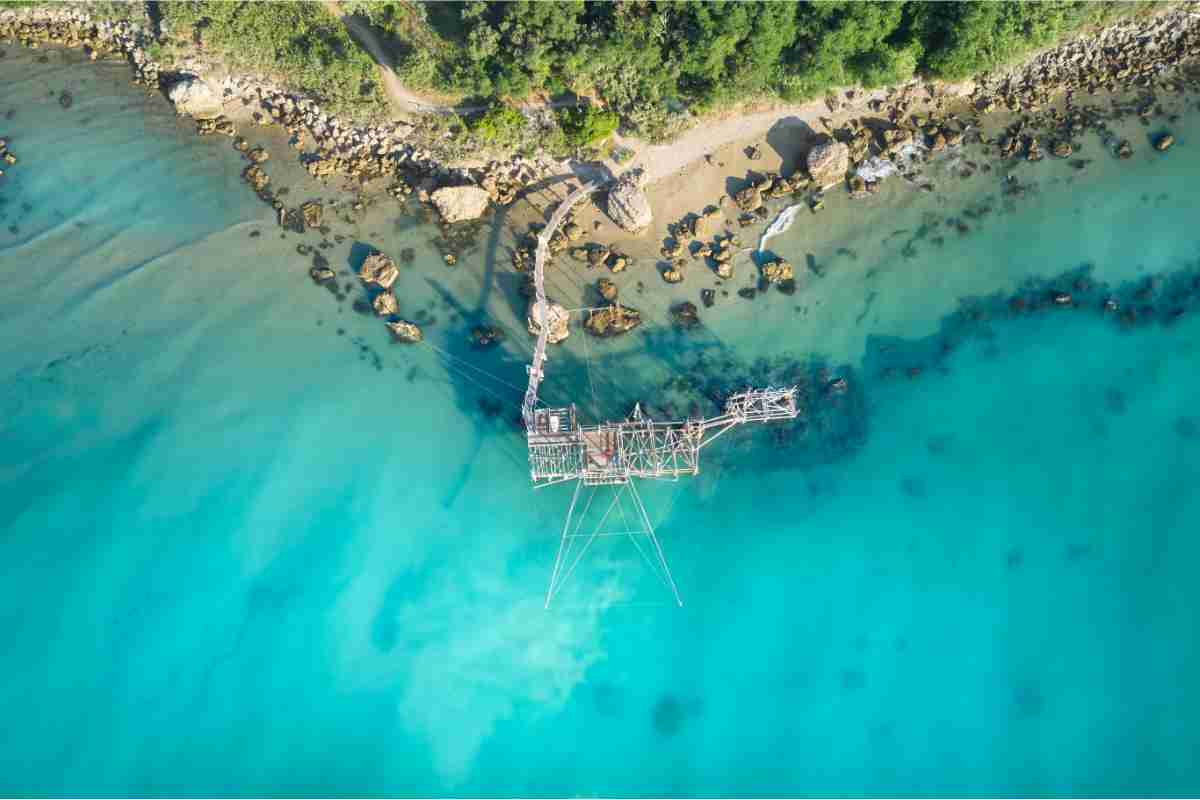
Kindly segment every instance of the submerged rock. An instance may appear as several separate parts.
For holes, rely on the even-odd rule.
[[[334,279],[335,275],[334,271],[327,267],[312,267],[309,273],[313,281],[318,284],[322,284]]]
[[[423,339],[423,334],[419,327],[414,323],[403,320],[385,323],[397,341],[408,343],[420,343]]]
[[[452,223],[478,219],[484,214],[488,207],[490,199],[486,190],[475,186],[460,186],[456,187],[445,187],[432,192],[430,198],[445,222]]]
[[[219,94],[206,82],[198,76],[188,75],[180,78],[168,89],[168,97],[179,113],[198,118],[215,117],[221,113],[222,103]]]
[[[616,301],[618,294],[618,288],[612,281],[606,278],[601,278],[597,281],[596,288],[599,293],[604,300],[611,303]]]
[[[491,346],[499,343],[504,338],[502,331],[494,327],[480,325],[474,327],[471,332],[471,340],[474,346],[482,348]]]
[[[700,322],[697,306],[690,302],[686,301],[676,305],[670,310],[675,323],[681,327],[688,328],[697,326]]]
[[[399,270],[391,259],[382,253],[373,253],[363,262],[358,275],[364,283],[377,285],[384,289],[390,289],[398,277]]]
[[[614,222],[627,231],[634,232],[641,231],[651,224],[653,217],[649,201],[643,189],[645,175],[642,169],[632,169],[623,174],[609,191],[607,199],[607,212]]]
[[[627,332],[637,327],[641,321],[640,313],[634,309],[617,304],[613,304],[605,308],[593,310],[589,314],[585,323],[585,328],[591,335],[599,337],[611,337]]]
[[[569,335],[569,314],[563,306],[555,303],[548,303],[546,318],[548,322],[547,339],[548,344],[554,344],[564,341]],[[531,335],[535,336],[539,335],[543,322],[542,306],[534,300],[529,303],[527,314],[527,327]]]

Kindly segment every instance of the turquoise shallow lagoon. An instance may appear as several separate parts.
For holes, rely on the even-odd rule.
[[[1021,196],[1005,195],[1002,175],[980,175],[934,196],[892,187],[878,197],[800,221],[771,248],[811,270],[796,295],[722,299],[697,333],[674,331],[664,310],[673,299],[695,299],[702,281],[662,293],[645,264],[647,326],[627,339],[587,346],[578,332],[551,360],[548,397],[579,400],[583,412],[621,413],[637,398],[680,408],[750,379],[810,379],[822,369],[850,379],[846,396],[809,391],[812,413],[801,425],[739,432],[712,446],[697,479],[643,488],[686,604],[677,610],[617,540],[581,563],[558,607],[542,606],[569,488],[530,490],[522,437],[495,403],[516,403],[527,349],[502,248],[510,234],[486,228],[452,271],[439,261],[435,227],[382,205],[336,228],[347,240],[323,253],[337,270],[348,269],[366,246],[415,251],[397,286],[404,314],[424,313],[432,348],[392,346],[378,321],[354,311],[354,281],[342,301],[309,282],[298,243],[239,182],[241,163],[225,138],[197,139],[164,102],[127,87],[125,68],[12,52],[0,64],[2,134],[21,159],[0,185],[0,613],[4,634],[0,701],[9,735],[0,756],[0,793],[39,795],[1193,795],[1200,791],[1200,642],[1199,627],[1200,319],[1195,208],[1200,117],[1179,102],[1175,150],[1158,157],[1135,123],[1136,158],[1119,166],[1088,139],[1083,173],[1057,163],[1016,168]],[[472,351],[465,333],[484,318],[510,333],[501,349]],[[274,181],[336,200],[272,160]],[[1125,324],[1098,309],[1109,295],[1140,314]],[[1072,291],[1077,308],[1049,308],[1048,291]],[[554,290],[565,303],[582,287],[564,272]],[[598,401],[581,391],[591,353]],[[63,87],[76,95],[69,111],[56,102]],[[970,220],[962,235],[946,219]]]

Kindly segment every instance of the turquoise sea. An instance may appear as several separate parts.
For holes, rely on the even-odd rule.
[[[1194,99],[1162,98],[1171,120],[1121,122],[1137,153],[1117,163],[1091,134],[1082,138],[1083,171],[1060,162],[1014,167],[955,179],[960,163],[941,163],[932,195],[895,184],[863,202],[835,200],[770,244],[805,273],[794,296],[720,297],[696,332],[675,329],[666,308],[710,285],[700,274],[668,289],[645,262],[620,277],[626,299],[646,312],[647,325],[626,339],[586,343],[580,331],[550,357],[547,399],[578,402],[583,416],[623,414],[638,399],[655,414],[712,408],[709,393],[763,381],[804,383],[810,411],[798,424],[741,430],[713,444],[696,479],[641,487],[685,602],[677,609],[620,538],[589,552],[550,611],[542,605],[570,487],[531,490],[522,435],[512,425],[530,345],[506,250],[513,238],[503,214],[478,230],[452,270],[441,261],[438,227],[386,200],[343,222],[347,194],[308,182],[277,133],[248,132],[272,148],[272,184],[290,186],[289,204],[321,197],[341,242],[317,251],[338,271],[353,268],[372,246],[406,260],[397,289],[403,314],[424,321],[431,347],[392,345],[379,321],[354,309],[363,292],[347,271],[333,294],[306,277],[321,235],[284,233],[238,177],[243,163],[224,137],[197,138],[164,101],[127,85],[127,67],[10,48],[0,64],[0,132],[21,160],[0,179],[0,698],[7,737],[0,755],[0,795],[718,795],[1194,795],[1200,792],[1200,580],[1200,236],[1196,227],[1200,118]],[[564,266],[551,278],[554,299],[582,306],[591,274]],[[483,320],[509,333],[499,348],[474,350],[467,332]],[[1167,127],[1178,141],[1167,155],[1153,152],[1146,137]],[[824,392],[822,371],[849,379],[845,395]],[[1109,296],[1134,317],[1100,311]],[[1071,292],[1072,306],[1055,307],[1052,292]]]

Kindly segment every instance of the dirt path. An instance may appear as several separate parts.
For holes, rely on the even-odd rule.
[[[405,88],[394,73],[385,49],[369,26],[352,16],[343,14],[337,0],[322,0],[323,6],[345,26],[352,40],[364,48],[376,63],[382,80],[384,90],[394,110],[403,114],[444,113],[447,109],[427,103]]]

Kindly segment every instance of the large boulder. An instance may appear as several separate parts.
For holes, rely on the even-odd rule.
[[[364,283],[376,285],[386,290],[392,287],[399,275],[399,271],[392,259],[381,253],[373,253],[364,260],[359,272],[359,276]]]
[[[816,184],[821,187],[826,187],[842,181],[849,168],[850,158],[849,147],[833,140],[815,145],[807,155],[806,165],[809,173]]]
[[[177,112],[197,118],[210,118],[218,116],[222,110],[222,101],[216,90],[202,79],[196,76],[184,76],[171,85],[168,91],[168,97],[175,106]]]
[[[548,320],[547,343],[554,344],[561,342],[569,337],[569,314],[563,306],[555,303],[548,303],[548,310],[546,314]],[[542,306],[534,299],[529,305],[527,315],[527,324],[530,334],[535,336],[539,335],[543,322]]]
[[[476,186],[457,186],[438,189],[431,194],[430,198],[444,221],[450,223],[479,219],[487,210],[490,198],[486,190]]]
[[[644,173],[640,168],[628,171],[619,178],[609,192],[607,200],[607,212],[614,222],[627,231],[636,232],[643,230],[651,224],[653,218],[649,201],[643,190]]]

